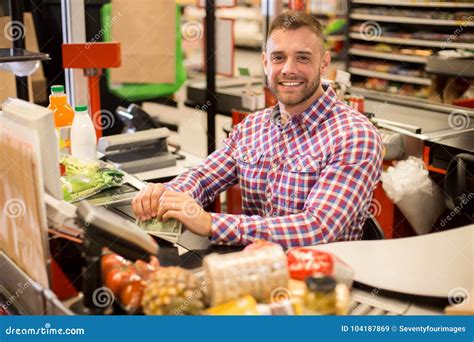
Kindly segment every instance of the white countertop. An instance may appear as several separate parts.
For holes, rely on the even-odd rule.
[[[388,240],[358,241],[340,242],[311,247],[319,250],[333,253],[354,269],[356,281],[373,287],[396,292],[415,295],[447,298],[460,291],[470,292],[474,285],[474,225],[431,234],[413,237]]]

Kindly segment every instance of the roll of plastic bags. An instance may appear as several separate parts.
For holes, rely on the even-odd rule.
[[[441,190],[433,181],[430,177],[421,158],[410,157],[406,160],[400,161],[393,167],[389,167],[382,175],[382,185],[387,195],[397,206],[405,216],[417,234],[420,235],[428,233],[432,230],[432,226],[443,212],[445,208],[444,198]]]

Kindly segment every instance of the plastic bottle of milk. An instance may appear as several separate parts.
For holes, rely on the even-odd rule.
[[[95,160],[97,159],[96,155],[97,141],[95,129],[91,118],[88,112],[87,105],[75,106],[75,113],[71,131],[71,153],[73,157],[85,160]]]

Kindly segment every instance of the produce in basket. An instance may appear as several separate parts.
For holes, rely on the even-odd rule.
[[[144,313],[148,315],[195,315],[201,313],[204,307],[204,298],[203,289],[198,280],[190,271],[177,267],[163,267],[152,275],[148,281],[143,294],[142,304]]]

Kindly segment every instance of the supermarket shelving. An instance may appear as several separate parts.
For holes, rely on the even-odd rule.
[[[425,57],[413,55],[408,55],[392,53],[387,53],[375,51],[366,50],[362,49],[352,48],[349,51],[350,54],[353,55],[368,57],[375,57],[388,60],[400,61],[416,63],[425,64],[427,63],[427,58]]]
[[[355,75],[378,78],[406,83],[410,83],[414,84],[430,86],[432,82],[429,78],[402,75],[376,71],[364,69],[360,68],[350,67],[349,72]]]

